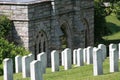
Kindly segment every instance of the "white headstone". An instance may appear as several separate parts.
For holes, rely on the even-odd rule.
[[[102,50],[103,61],[106,59],[107,55],[107,50],[106,45],[103,44],[99,44],[98,47],[99,48]]]
[[[77,51],[77,66],[83,66],[84,65],[83,56],[83,49],[79,48]]]
[[[15,57],[15,69],[16,73],[22,72],[22,57],[19,55]]]
[[[55,50],[54,49],[51,53],[51,62],[52,72],[59,71],[59,52]]]
[[[65,61],[64,68],[66,70],[71,69],[72,64],[71,59],[71,49],[67,48],[64,50],[65,57]]]
[[[83,50],[83,60],[85,64],[87,61],[87,49],[85,47]]]
[[[110,72],[117,72],[118,70],[118,51],[116,49],[112,49],[110,53],[110,58],[109,56],[110,62]]]
[[[62,66],[64,66],[65,58],[64,60],[65,55],[64,57],[64,51],[62,51],[61,54],[61,58]]]
[[[120,43],[118,44],[119,48],[119,60],[120,58]]]
[[[30,54],[28,55],[30,58],[30,62],[31,62],[36,59],[35,58],[34,54]]]
[[[103,66],[102,61],[103,63],[102,58],[103,60],[101,53],[102,55],[102,50],[98,48],[94,48],[93,55],[93,72],[94,76],[101,75],[103,74]]]
[[[47,61],[47,56],[45,52],[43,52],[37,55],[37,60],[40,60],[42,64],[42,67],[43,73],[46,73]]]
[[[41,61],[37,60],[35,60],[31,62],[30,65],[31,78],[31,80],[43,80],[42,65],[41,67],[42,64]]]
[[[23,78],[30,77],[30,57],[28,56],[23,56],[22,59],[22,72]]]
[[[74,49],[73,52],[73,64],[77,64],[77,49]]]
[[[7,58],[3,60],[3,64],[4,72],[4,80],[13,80],[13,63],[12,59]]]
[[[117,49],[117,45],[115,44],[110,44],[109,47],[109,53],[114,49]],[[109,55],[110,55],[111,54],[109,54]]]
[[[87,46],[87,64],[92,64],[93,62],[93,47],[89,46],[88,48]]]

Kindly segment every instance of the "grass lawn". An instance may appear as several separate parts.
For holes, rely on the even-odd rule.
[[[60,67],[60,71],[58,72],[56,72],[52,73],[50,68],[47,68],[47,71],[45,75],[44,73],[44,80],[120,80],[120,72],[110,73],[109,70],[109,61],[110,60],[106,59],[103,64],[104,70],[104,74],[99,76],[93,76],[93,65],[87,65],[80,67],[72,67],[72,69],[65,71],[63,67]],[[30,78],[26,78],[24,79],[22,78],[22,74],[20,73],[18,74],[14,74],[14,80],[30,80]],[[3,76],[0,76],[0,80],[3,80]],[[120,65],[120,62],[119,63]],[[120,70],[120,67],[119,68]]]
[[[110,30],[112,34],[109,35],[107,36],[102,37],[106,40],[120,40],[120,20],[118,20],[116,16],[114,16],[116,15],[112,13],[112,14],[108,16],[104,19],[106,19],[108,29]]]

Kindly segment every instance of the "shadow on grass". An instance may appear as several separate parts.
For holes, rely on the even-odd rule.
[[[108,22],[106,23],[108,30],[109,28],[110,33],[112,34],[116,33],[120,31],[120,26],[117,25],[113,23]]]

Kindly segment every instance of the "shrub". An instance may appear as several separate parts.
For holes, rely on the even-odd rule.
[[[2,61],[6,58],[12,58],[13,59],[13,63],[16,63],[14,61],[15,59],[16,54],[17,55],[21,55],[21,56],[29,54],[29,51],[25,50],[26,49],[20,46],[17,46],[12,43],[11,43],[7,40],[6,40],[8,36],[8,35],[10,32],[12,28],[12,23],[6,16],[2,15],[0,15],[0,75],[4,74],[3,73],[3,69],[2,64],[3,66]],[[16,64],[12,64],[14,65]]]
[[[2,63],[3,59],[8,58],[12,58],[13,60],[15,56],[18,55],[23,55],[21,56],[26,55],[30,53],[26,50],[25,49],[25,48],[19,46],[15,46],[13,43],[9,43],[8,41],[3,38],[1,38],[0,41],[0,63]]]
[[[6,58],[12,58],[13,59],[13,63],[15,63],[14,60],[15,62],[15,56],[18,55],[23,55],[21,56],[29,54],[30,52],[26,50],[25,49],[25,48],[18,46],[14,45],[13,43],[9,43],[8,41],[3,38],[0,38],[0,65],[2,65],[2,61]],[[0,68],[0,75],[4,74],[3,73],[3,70],[1,66]],[[16,64],[14,64],[14,65],[15,65]]]
[[[4,37],[4,38],[9,34],[11,29],[12,29],[12,23],[6,16],[2,15],[0,15],[0,37]]]

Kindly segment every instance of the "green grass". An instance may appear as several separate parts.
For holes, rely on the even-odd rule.
[[[109,72],[109,61],[107,58],[103,64],[104,74],[102,75],[97,76],[93,76],[93,65],[87,65],[80,67],[72,67],[72,69],[65,71],[63,67],[60,67],[60,71],[58,72],[53,72],[55,73],[51,72],[51,68],[47,68],[47,71],[45,75],[44,73],[44,80],[120,80],[120,72],[116,72],[112,73]],[[26,78],[24,79],[22,78],[22,74],[20,73],[18,74],[14,74],[14,80],[30,80],[30,78]],[[0,80],[3,80],[3,76],[0,76]],[[120,65],[120,62],[119,63]],[[120,67],[119,68],[120,70]]]
[[[120,20],[117,19],[116,15],[112,13],[112,14],[108,16],[105,18],[107,23],[106,23],[109,30],[110,30],[111,34],[107,36],[104,36],[103,39],[108,40],[120,40]]]

